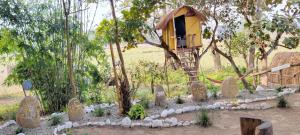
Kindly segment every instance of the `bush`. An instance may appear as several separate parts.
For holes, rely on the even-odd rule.
[[[211,122],[209,117],[208,114],[207,110],[200,110],[202,111],[198,113],[196,117],[196,124],[202,127],[208,127],[212,125],[212,122]]]
[[[284,96],[280,96],[279,98],[278,96],[278,100],[277,107],[280,108],[288,108],[288,102],[285,98]]]
[[[21,127],[18,127],[15,132],[17,134],[25,132],[23,131],[25,130]]]
[[[149,109],[150,100],[148,98],[144,97],[143,97],[140,102],[140,103],[145,109]]]
[[[209,91],[211,92],[213,98],[217,99],[218,97],[217,93],[218,93],[220,89],[218,89],[220,88],[214,85],[212,85],[209,87]]]
[[[280,87],[276,88],[276,90],[278,93],[283,91],[283,87]]]
[[[128,115],[131,119],[135,120],[140,119],[144,119],[146,117],[146,113],[143,106],[139,104],[135,104],[137,105],[134,105],[131,107],[129,113],[128,111]]]
[[[94,114],[94,116],[98,117],[102,117],[104,114],[104,109],[100,108],[96,108],[98,109],[95,109]]]
[[[54,116],[52,116],[50,120],[51,122],[51,126],[55,126],[61,123],[62,123],[62,119],[63,121],[62,116],[56,115]]]
[[[176,104],[183,104],[185,101],[179,96],[177,96],[176,100]]]
[[[18,105],[0,105],[0,121],[11,120],[15,120],[16,118],[16,114],[18,110]]]

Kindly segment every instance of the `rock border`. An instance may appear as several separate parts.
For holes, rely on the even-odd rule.
[[[119,122],[115,122],[108,119],[104,121],[92,122],[88,122],[80,124],[76,122],[72,122],[68,121],[61,125],[59,125],[54,129],[53,134],[56,135],[61,131],[66,129],[82,127],[89,126],[95,126],[99,127],[108,126],[118,126],[130,128],[135,127],[159,128],[187,126],[192,125],[197,123],[194,121],[178,121],[175,117],[165,118],[174,115],[181,114],[191,112],[198,111],[202,109],[211,110],[264,110],[274,107],[266,103],[263,103],[255,105],[247,105],[250,103],[271,100],[275,99],[278,97],[293,94],[298,90],[291,88],[287,88],[280,92],[276,94],[278,95],[269,97],[250,99],[239,99],[235,102],[223,101],[219,101],[212,104],[199,106],[199,105],[190,106],[174,109],[175,108],[165,109],[158,114],[153,115],[149,116],[144,119],[140,121],[132,121],[129,117],[125,117]],[[116,104],[101,104],[97,105],[86,106],[84,109],[85,113],[89,113],[93,111],[97,108],[107,108],[112,107]],[[13,124],[16,124],[16,121],[12,120],[7,121],[7,122],[0,126],[0,129],[3,129]],[[60,115],[64,115],[66,113],[62,112],[63,113],[54,113],[47,117],[40,119],[48,119],[52,116]],[[24,133],[19,135],[25,135]]]

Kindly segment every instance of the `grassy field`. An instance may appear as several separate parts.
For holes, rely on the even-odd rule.
[[[141,60],[142,61],[150,61],[157,62],[163,64],[165,59],[164,58],[164,54],[163,49],[156,47],[155,47],[148,45],[141,45],[137,48],[135,48],[128,50],[125,51],[124,54],[125,63],[127,67],[136,63]],[[202,70],[205,71],[212,69],[214,67],[213,58],[210,52],[209,52],[204,55],[204,56],[200,61],[200,65]],[[276,50],[272,53],[270,54],[268,62],[270,63],[274,55],[278,52],[286,52],[284,51],[293,52],[300,52],[300,47],[297,48],[292,50],[291,50],[283,48],[280,48]],[[239,66],[245,66],[244,60],[240,57],[239,58],[235,58],[236,61]],[[230,64],[225,58],[221,57],[221,61],[223,66],[226,67],[230,66]],[[107,51],[109,56],[110,56],[109,51]],[[111,60],[111,58],[108,59]]]

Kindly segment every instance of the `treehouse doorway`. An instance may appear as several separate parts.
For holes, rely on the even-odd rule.
[[[186,41],[186,31],[185,20],[185,16],[183,15],[178,17],[177,17],[174,19],[175,23],[176,36],[177,42],[177,48],[187,48]]]

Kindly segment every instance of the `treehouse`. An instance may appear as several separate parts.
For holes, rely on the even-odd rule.
[[[202,27],[201,27],[207,19],[205,15],[193,8],[189,6],[182,6],[172,11],[168,14],[163,17],[162,17],[161,21],[157,24],[156,29],[160,29],[162,30],[162,34],[163,40],[168,46],[170,50],[175,50],[175,51],[179,48],[198,48],[202,46],[202,40],[201,35],[202,31]]]
[[[198,58],[199,49],[202,45],[202,26],[207,19],[205,15],[200,12],[189,6],[182,6],[172,11],[168,14],[162,17],[161,21],[157,24],[156,29],[162,29],[162,34],[163,40],[168,47],[168,49],[176,54],[180,60],[181,64],[180,65],[189,76],[189,80],[188,84],[198,81],[199,57]],[[194,55],[196,51],[196,55]]]

